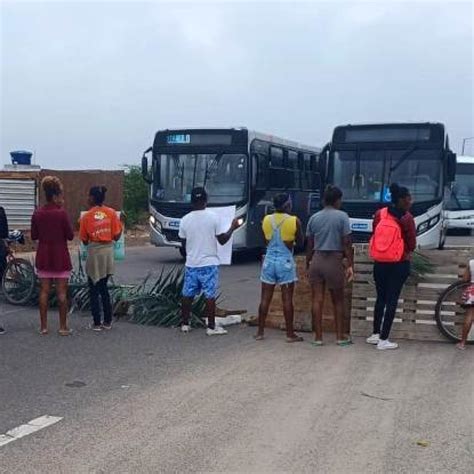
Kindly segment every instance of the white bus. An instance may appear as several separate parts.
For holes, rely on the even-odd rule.
[[[142,160],[142,170],[144,178],[150,185],[150,220],[151,242],[156,246],[175,247],[182,252],[178,231],[181,218],[192,209],[190,201],[191,190],[197,186],[204,186],[208,193],[209,207],[235,205],[237,209],[236,217],[243,219],[244,225],[235,232],[233,242],[234,250],[258,249],[264,246],[261,222],[272,206],[272,195],[284,191],[289,192],[293,199],[294,211],[305,225],[310,215],[319,208],[322,182],[321,170],[325,166],[320,161],[320,148],[307,146],[291,141],[245,129],[201,129],[162,130],[156,133],[153,146],[144,152]],[[151,154],[151,167],[148,161],[147,154]]]
[[[457,156],[456,178],[451,191],[451,196],[447,206],[446,216],[448,224],[448,229],[462,229],[473,232],[474,228],[474,156]]]
[[[372,231],[372,222],[375,211],[390,202],[389,186],[393,181],[410,189],[414,202],[411,211],[414,215],[417,228],[417,243],[420,248],[443,248],[446,236],[447,224],[444,218],[444,202],[449,193],[449,187],[454,178],[456,163],[456,156],[449,148],[448,140],[443,123],[403,123],[399,124],[377,124],[337,126],[334,131],[332,142],[325,147],[323,154],[328,156],[328,180],[341,188],[344,194],[343,201],[344,210],[350,215],[354,242],[368,242]]]

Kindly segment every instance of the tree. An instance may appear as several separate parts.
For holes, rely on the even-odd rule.
[[[148,214],[148,184],[143,179],[141,169],[138,165],[125,165],[124,190],[124,208],[127,226],[129,227],[145,222]]]

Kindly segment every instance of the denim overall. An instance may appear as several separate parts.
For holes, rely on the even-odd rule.
[[[280,223],[276,225],[275,215],[271,215],[271,222],[273,233],[272,238],[268,245],[266,254],[261,273],[261,282],[273,285],[284,285],[296,282],[297,280],[295,263],[293,257],[293,253],[285,244],[281,236],[281,228],[284,223],[290,216],[285,215]]]

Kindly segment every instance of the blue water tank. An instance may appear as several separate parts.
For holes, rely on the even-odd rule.
[[[22,151],[18,150],[20,151],[14,151],[10,152],[11,157],[12,161],[12,164],[23,165],[31,165],[31,163],[32,153],[28,151]]]

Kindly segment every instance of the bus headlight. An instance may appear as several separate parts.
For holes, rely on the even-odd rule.
[[[154,217],[156,216],[151,215],[149,219],[150,225],[155,229],[160,232],[162,232],[162,226],[159,220]]]
[[[430,219],[425,221],[421,223],[417,226],[417,236],[426,232],[437,225],[440,220],[440,214],[438,214]]]
[[[440,214],[439,214],[434,217],[430,219],[429,224],[429,228],[430,228],[434,227],[439,221],[440,219]]]

